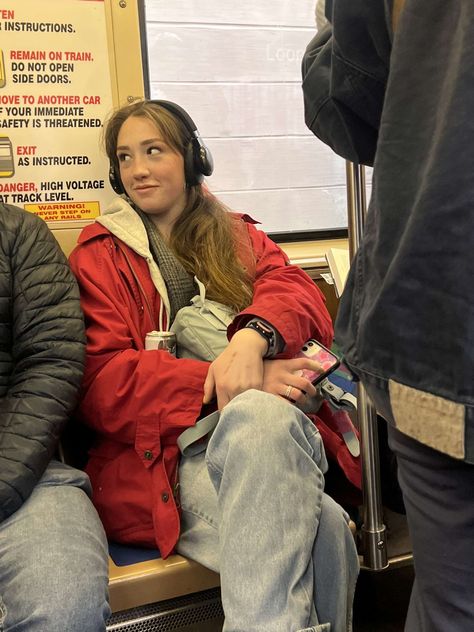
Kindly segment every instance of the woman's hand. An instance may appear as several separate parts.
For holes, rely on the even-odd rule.
[[[203,404],[209,403],[215,395],[219,411],[232,399],[239,394],[250,389],[262,390],[264,378],[264,370],[263,357],[267,351],[268,343],[258,332],[248,328],[243,328],[235,333],[226,349],[211,363],[204,386],[204,393]]]
[[[262,390],[282,397],[303,406],[309,398],[316,396],[317,390],[309,380],[302,376],[302,369],[321,372],[322,368],[318,363],[307,358],[294,358],[292,359],[270,360],[264,360],[264,376]]]

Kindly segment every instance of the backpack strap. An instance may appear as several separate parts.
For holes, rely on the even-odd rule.
[[[210,438],[210,437],[219,420],[220,414],[218,410],[197,421],[195,425],[188,428],[178,437],[177,444],[183,456],[193,456],[205,450],[206,450],[208,441],[203,441],[204,437]]]

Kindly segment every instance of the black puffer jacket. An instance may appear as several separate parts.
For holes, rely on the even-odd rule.
[[[47,466],[55,450],[62,427],[75,405],[82,376],[84,359],[84,328],[77,287],[64,255],[45,223],[35,216],[16,207],[0,204],[0,522],[17,510],[28,497]]]

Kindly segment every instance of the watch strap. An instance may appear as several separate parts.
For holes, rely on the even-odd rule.
[[[268,347],[264,357],[265,358],[273,357],[275,355],[276,345],[276,333],[274,328],[268,323],[260,319],[251,319],[244,327],[252,329],[261,335],[268,343]]]

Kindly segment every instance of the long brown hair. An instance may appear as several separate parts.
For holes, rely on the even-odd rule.
[[[240,311],[251,303],[253,294],[254,261],[248,233],[243,221],[232,215],[222,203],[200,184],[187,187],[187,204],[172,229],[169,246],[190,274],[195,275],[205,284],[207,297]],[[120,172],[116,152],[118,135],[124,122],[131,116],[147,118],[157,126],[165,142],[184,157],[190,140],[190,134],[183,123],[170,112],[153,101],[140,101],[121,108],[112,114],[106,123],[104,141],[106,153],[117,174]]]

